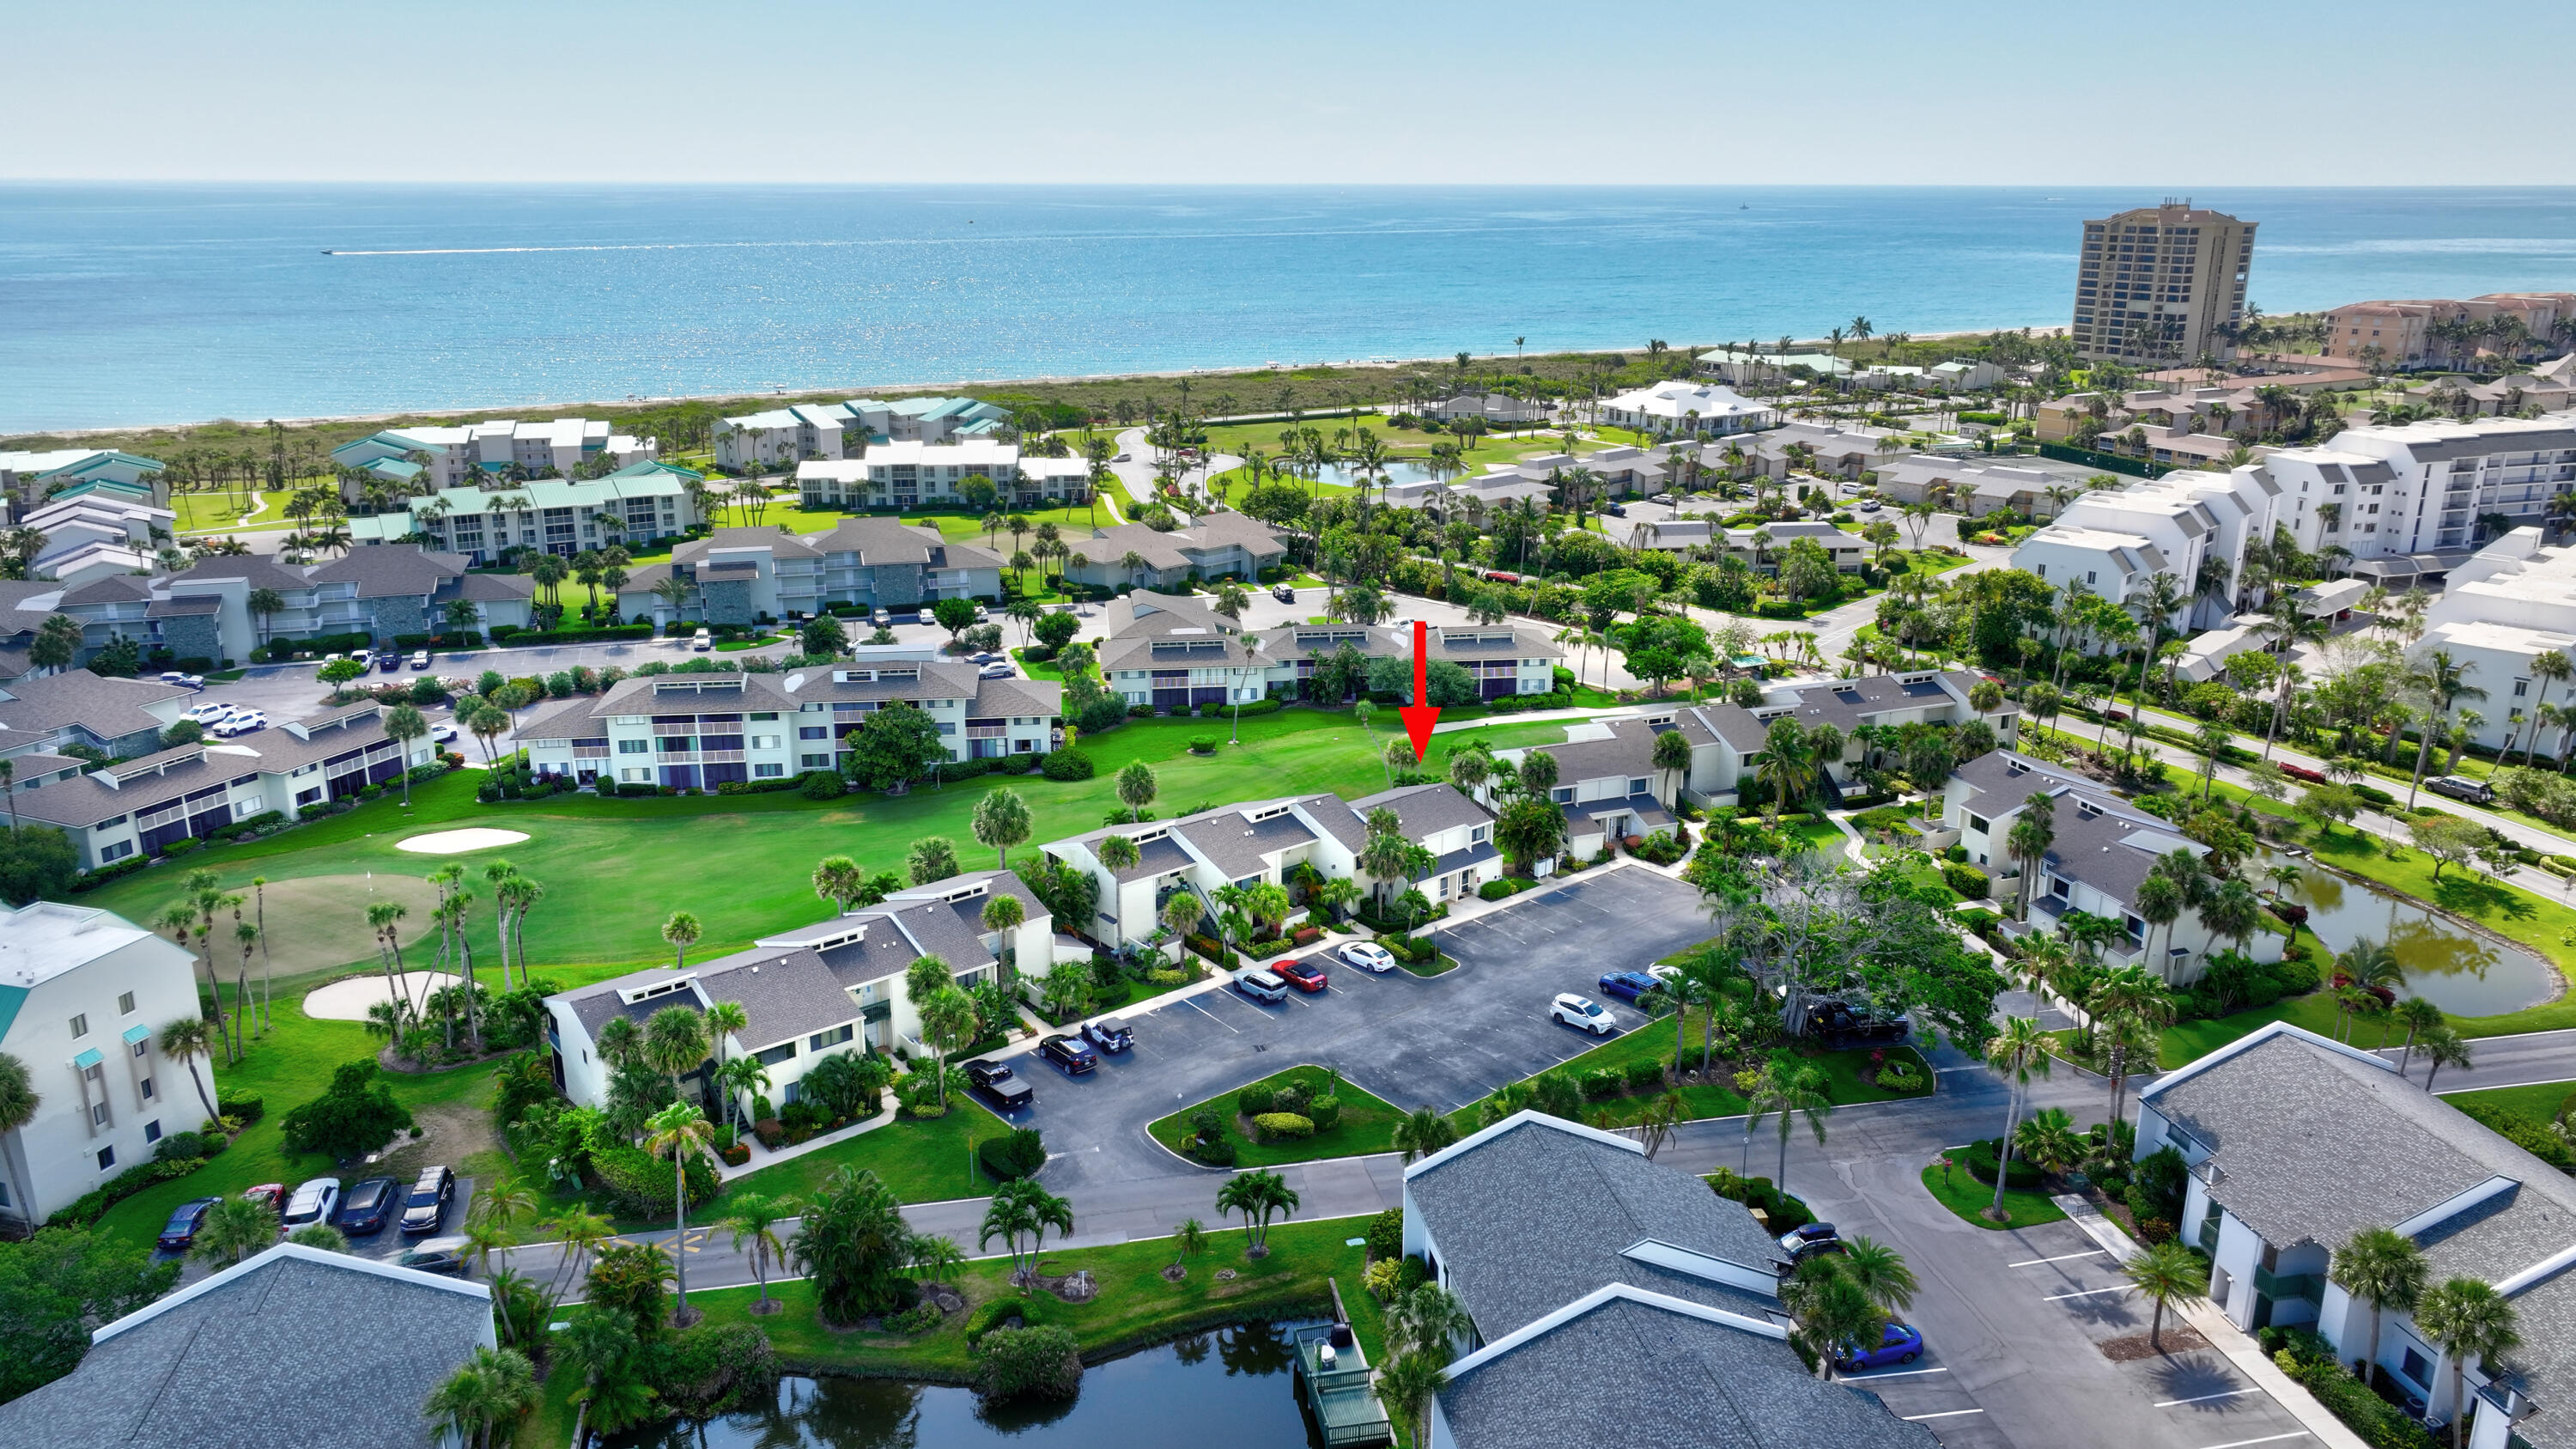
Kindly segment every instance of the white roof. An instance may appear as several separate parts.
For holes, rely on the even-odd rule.
[[[14,911],[0,906],[0,986],[33,987],[153,935],[108,911],[39,900]]]
[[[1749,400],[1722,385],[1693,383],[1680,380],[1668,380],[1646,389],[1620,394],[1606,404],[1612,409],[1678,419],[1694,412],[1703,418],[1769,413],[1772,409]]]

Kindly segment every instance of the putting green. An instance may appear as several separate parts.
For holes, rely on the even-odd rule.
[[[242,887],[244,920],[254,920],[254,901],[264,893],[268,969],[281,978],[357,963],[373,964],[376,952],[366,910],[373,904],[390,901],[406,908],[401,938],[407,951],[430,930],[437,891],[423,878],[378,872],[369,874],[311,876],[272,881],[258,892]],[[215,958],[228,976],[239,959],[228,920],[218,919]],[[262,957],[256,951],[249,962],[254,979],[261,975]]]

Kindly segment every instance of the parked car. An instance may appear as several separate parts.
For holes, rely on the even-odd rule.
[[[1923,1341],[1919,1332],[1911,1326],[1891,1319],[1885,1325],[1880,1346],[1864,1351],[1847,1344],[1836,1356],[1836,1369],[1845,1373],[1896,1364],[1910,1364],[1918,1358],[1923,1350]]]
[[[1598,989],[1605,995],[1633,1003],[1648,992],[1658,989],[1660,984],[1656,978],[1642,972],[1628,971],[1602,975],[1597,982]]]
[[[1782,1251],[1794,1253],[1803,1245],[1827,1239],[1837,1238],[1838,1234],[1834,1224],[1825,1222],[1813,1222],[1799,1227],[1781,1236],[1777,1241]]]
[[[1345,963],[1373,973],[1383,974],[1393,969],[1397,964],[1392,954],[1383,947],[1372,942],[1352,942],[1340,948],[1339,955]]]
[[[2277,762],[2277,767],[2282,774],[2308,783],[2319,784],[2329,783],[2329,777],[2318,770],[2285,762]]]
[[[349,1190],[342,1201],[338,1214],[338,1226],[352,1238],[371,1235],[382,1230],[390,1219],[401,1193],[401,1184],[391,1177],[376,1177],[360,1181]]]
[[[403,666],[404,656],[397,650],[388,649],[380,652],[377,656],[376,662],[381,672],[393,673]]]
[[[414,671],[426,671],[431,665],[431,656],[425,648],[413,652],[409,659],[409,668]]]
[[[460,1235],[431,1238],[420,1242],[402,1252],[394,1261],[399,1266],[437,1274],[464,1275],[468,1264],[471,1250],[470,1239]]]
[[[1278,977],[1265,970],[1254,968],[1242,971],[1233,978],[1233,986],[1241,994],[1251,999],[1270,1004],[1282,1003],[1286,999],[1287,987]]]
[[[442,721],[432,726],[429,736],[434,743],[443,744],[454,742],[458,737],[458,729],[452,721]]]
[[[332,1178],[315,1178],[300,1184],[294,1191],[281,1218],[282,1226],[289,1232],[302,1227],[330,1221],[338,1204],[341,1188],[339,1180]]]
[[[201,690],[206,686],[203,676],[176,671],[165,671],[160,675],[161,683],[194,690]]]
[[[1889,1016],[1871,1012],[1868,1008],[1829,998],[1809,1005],[1805,1021],[1805,1033],[1839,1042],[1899,1042],[1905,1040],[1910,1031],[1910,1017],[1902,1012]]]
[[[332,652],[324,655],[318,662],[317,667],[326,666],[339,661],[345,656],[339,652]]]
[[[979,666],[987,665],[1004,661],[1005,655],[988,651],[979,651],[971,654],[967,657],[969,661]]]
[[[1112,1019],[1099,1019],[1085,1023],[1080,1033],[1083,1040],[1104,1053],[1119,1053],[1131,1050],[1134,1043],[1132,1031],[1127,1025]]]
[[[256,710],[237,710],[213,726],[210,732],[220,737],[228,738],[256,732],[267,727],[268,722],[264,712]]]
[[[1295,592],[1291,586],[1283,583],[1275,586],[1269,591],[1275,600],[1284,604],[1294,605],[1296,601]]]
[[[989,680],[1008,679],[1016,677],[1016,671],[1007,663],[997,663],[984,666],[978,671],[978,678]]]
[[[2494,800],[2494,790],[2482,781],[2458,775],[2443,775],[2426,780],[2426,787],[2436,793],[2469,803],[2483,805]]]
[[[710,629],[701,628],[693,634],[690,645],[691,649],[697,652],[709,652],[714,644]]]
[[[1003,1110],[1018,1110],[1034,1103],[1034,1090],[1026,1083],[1018,1079],[1007,1064],[989,1061],[970,1061],[965,1068],[971,1087]]]
[[[1653,495],[1649,501],[1657,504],[1669,506],[1676,502],[1673,494],[1667,492]]]
[[[180,718],[195,722],[202,726],[210,726],[231,714],[234,708],[225,704],[210,702],[195,706],[183,712]]]
[[[286,1200],[286,1190],[283,1184],[270,1183],[252,1186],[241,1193],[244,1200],[258,1203],[269,1208],[273,1212],[281,1212]]]
[[[1858,511],[1865,513],[1873,513],[1881,510],[1883,504],[1878,500],[1874,498],[1862,503]]]
[[[872,610],[870,617],[871,624],[876,627],[888,627],[891,623],[891,615],[888,610],[882,607],[877,607]]]
[[[1097,1055],[1078,1038],[1057,1034],[1043,1038],[1037,1053],[1069,1075],[1080,1075],[1092,1072],[1098,1064]]]
[[[1658,964],[1646,967],[1645,974],[1658,983],[1668,987],[1682,978],[1681,968],[1666,964]]]
[[[1626,510],[1623,504],[1613,502],[1602,504],[1602,511],[1610,516],[1624,518],[1626,514]]]
[[[1787,1250],[1792,1271],[1796,1265],[1814,1257],[1845,1254],[1848,1250],[1844,1242],[1837,1237],[1829,1236],[1805,1241]]]
[[[1310,994],[1327,990],[1328,978],[1326,971],[1309,960],[1292,960],[1279,961],[1269,968],[1271,972],[1301,990]]]
[[[1553,998],[1549,1014],[1554,1021],[1598,1035],[1606,1035],[1617,1027],[1615,1017],[1600,1004],[1578,994],[1560,993]]]
[[[405,1203],[400,1225],[402,1233],[408,1238],[436,1232],[441,1227],[455,1190],[456,1175],[443,1164],[426,1168],[416,1180]]]
[[[184,1202],[174,1210],[158,1238],[158,1248],[169,1251],[185,1252],[193,1247],[196,1235],[207,1214],[219,1199],[205,1198]]]

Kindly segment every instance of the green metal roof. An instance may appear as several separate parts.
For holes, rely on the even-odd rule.
[[[145,1024],[138,1024],[127,1029],[122,1035],[122,1039],[129,1045],[141,1042],[151,1038],[152,1028]]]
[[[103,1055],[96,1047],[82,1051],[73,1060],[73,1065],[78,1069],[85,1070],[90,1067],[100,1065],[103,1061]]]

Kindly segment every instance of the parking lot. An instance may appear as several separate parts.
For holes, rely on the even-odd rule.
[[[1405,1109],[1428,1103],[1446,1112],[1598,1045],[1604,1040],[1549,1021],[1548,1003],[1561,990],[1593,994],[1597,977],[1607,971],[1639,968],[1708,936],[1696,890],[1650,871],[1620,867],[1537,892],[1436,937],[1459,967],[1438,977],[1418,978],[1398,969],[1381,977],[1328,960],[1329,988],[1266,1006],[1223,986],[1126,1016],[1138,1042],[1132,1052],[1105,1057],[1096,1071],[1075,1079],[1025,1054],[1013,1066],[1036,1089],[1037,1103],[1012,1118],[1043,1130],[1052,1157],[1046,1180],[1059,1192],[1101,1183],[1195,1171],[1148,1138],[1146,1124],[1181,1107],[1301,1063],[1337,1067],[1357,1085]],[[1642,1020],[1631,1008],[1612,1006],[1623,1028]]]
[[[430,1238],[463,1234],[475,1184],[474,1177],[458,1174],[455,1190],[443,1222],[436,1232],[408,1238],[400,1230],[403,1196],[409,1192],[415,1173],[403,1173],[396,1177],[394,1205],[386,1216],[385,1225],[377,1232],[365,1235],[349,1234],[348,1252],[355,1256],[390,1261],[407,1248]],[[377,1172],[362,1168],[338,1176],[344,1195]],[[207,1272],[204,1264],[191,1261],[183,1276],[183,1281],[193,1281]],[[183,1255],[156,1249],[155,1258],[166,1261]],[[291,1198],[297,1182],[283,1184]]]

